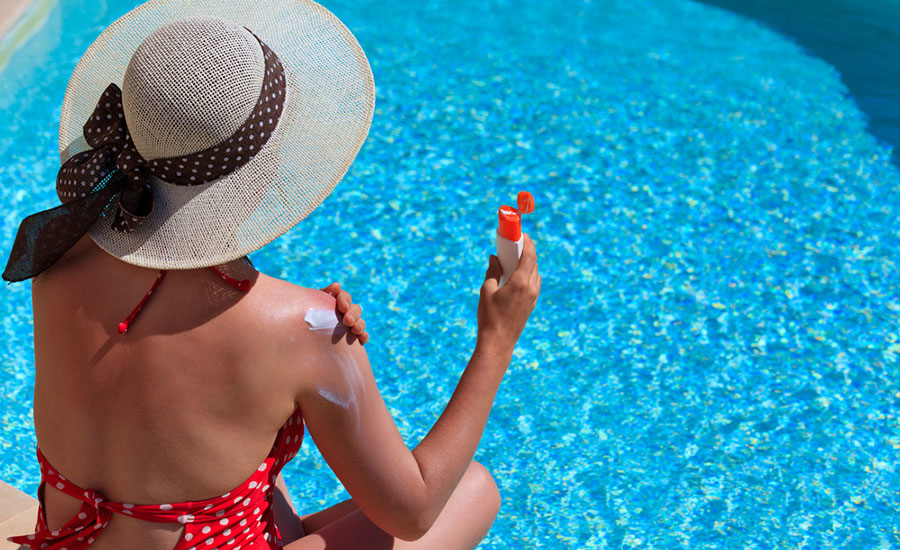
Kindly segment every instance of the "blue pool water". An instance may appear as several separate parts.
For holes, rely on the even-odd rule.
[[[894,149],[893,162],[900,167],[900,74],[897,59],[900,48],[900,1],[891,0],[701,0],[706,3],[722,7],[754,18],[791,37],[812,54],[825,60],[836,68],[862,111],[869,116],[869,127],[873,135],[883,140]]]
[[[544,293],[518,348],[477,456],[497,477],[504,507],[482,549],[533,548],[900,548],[900,331],[900,275],[897,264],[900,176],[888,148],[868,133],[861,113],[832,67],[750,20],[686,0],[435,1],[418,3],[339,0],[326,3],[354,31],[369,56],[377,84],[377,111],[369,139],[347,178],[314,214],[294,230],[252,257],[262,271],[311,287],[340,280],[364,306],[372,339],[367,348],[380,386],[406,440],[415,445],[439,414],[473,346],[478,288],[493,241],[496,208],[524,188],[534,193],[538,209],[525,223],[539,248]],[[86,46],[130,4],[64,0],[0,75],[0,113],[8,128],[0,138],[0,249],[9,250],[18,222],[25,214],[54,204],[57,122],[66,79]],[[0,477],[32,493],[38,480],[30,413],[33,372],[28,284],[5,287],[0,303],[4,347],[0,370]],[[293,498],[303,510],[319,509],[345,495],[311,443],[286,471]]]

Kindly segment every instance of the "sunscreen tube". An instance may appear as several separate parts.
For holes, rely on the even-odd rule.
[[[499,220],[496,241],[497,256],[501,264],[502,272],[499,285],[503,286],[511,274],[515,271],[522,253],[524,239],[521,228],[521,214],[530,213],[534,211],[534,203],[532,195],[525,190],[518,194],[517,201],[517,209],[504,205],[499,208]]]

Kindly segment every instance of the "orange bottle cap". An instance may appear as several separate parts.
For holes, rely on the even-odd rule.
[[[518,241],[521,237],[521,219],[518,211],[510,206],[504,205],[499,208],[499,216],[498,235],[513,242]]]
[[[534,210],[534,201],[533,197],[529,192],[525,191],[518,192],[517,201],[518,211],[523,214],[532,213]]]
[[[517,201],[518,210],[506,205],[501,206],[499,213],[499,217],[498,234],[505,239],[512,241],[518,241],[521,237],[521,214],[530,213],[534,211],[534,200],[532,195],[526,191],[518,192]]]

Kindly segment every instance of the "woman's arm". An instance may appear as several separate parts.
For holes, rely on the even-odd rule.
[[[306,535],[302,520],[294,506],[284,479],[283,474],[279,473],[274,486],[274,493],[272,506],[275,521],[284,544],[288,544]],[[368,334],[365,330],[365,322],[362,318],[362,308],[357,304],[353,304],[349,292],[342,289],[339,283],[335,282],[320,290],[334,297],[336,303],[337,313],[342,314],[341,324],[351,331],[359,340],[360,344],[365,344],[369,338]]]
[[[405,445],[375,383],[365,351],[355,340],[320,333],[304,351],[303,366],[307,371],[297,397],[304,414],[309,431],[326,460],[360,508],[372,522],[391,535],[411,540],[421,537],[432,525],[474,456],[500,383],[509,364],[514,346],[535,304],[540,288],[534,245],[526,235],[522,259],[517,269],[503,288],[497,288],[501,272],[498,260],[492,257],[481,292],[478,310],[479,331],[475,350],[447,406],[429,433],[412,452]],[[334,308],[334,301],[321,306]]]

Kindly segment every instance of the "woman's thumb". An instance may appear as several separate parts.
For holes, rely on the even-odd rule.
[[[494,255],[490,255],[489,260],[489,266],[485,275],[485,282],[492,280],[494,280],[498,286],[502,272],[502,268],[498,257]]]

